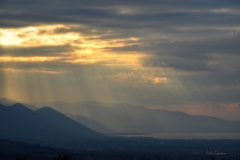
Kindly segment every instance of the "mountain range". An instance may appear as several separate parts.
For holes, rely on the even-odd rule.
[[[68,117],[81,124],[88,127],[89,128],[95,131],[102,133],[108,133],[106,134],[113,133],[117,133],[114,130],[94,120],[88,117],[80,115],[74,115],[70,113],[65,113]],[[38,107],[38,108],[33,105],[25,103],[19,102],[15,100],[4,98],[0,98],[0,104],[7,106],[10,106],[17,103],[20,103],[26,107],[32,110],[37,110],[39,108],[44,108],[42,107]]]
[[[223,119],[208,116],[194,115],[190,115],[180,112],[169,111],[157,109],[150,109],[139,106],[135,106],[127,104],[117,104],[97,102],[92,102],[79,102],[75,103],[61,102],[52,102],[36,103],[35,105],[39,107],[43,105],[47,105],[65,114],[69,113],[76,116],[84,116],[94,120],[106,126],[119,133],[240,133],[240,121],[230,121]]]
[[[155,109],[150,109],[139,106],[135,106],[127,104],[116,104],[96,102],[80,102],[76,103],[58,102],[44,103],[44,104],[52,107],[41,107],[42,104],[29,105],[39,109],[33,110],[19,103],[8,106],[0,104],[0,138],[14,140],[23,140],[29,142],[37,141],[40,142],[65,142],[78,143],[85,140],[96,140],[110,138],[103,134],[116,134],[121,133],[126,134],[135,133],[142,134],[165,133],[240,133],[240,121],[230,121],[218,118],[198,115],[189,115],[181,112],[177,112]]]

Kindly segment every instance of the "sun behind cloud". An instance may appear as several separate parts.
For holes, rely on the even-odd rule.
[[[55,24],[57,25],[48,25],[32,26],[23,28],[11,29],[0,29],[0,32],[3,51],[3,55],[0,60],[2,62],[39,62],[58,61],[68,63],[83,65],[90,64],[113,65],[139,65],[139,57],[144,56],[141,54],[133,54],[129,53],[121,54],[115,53],[110,51],[106,51],[106,48],[123,46],[125,45],[129,45],[129,42],[135,43],[138,39],[133,37],[129,37],[117,39],[102,40],[100,36],[96,35],[86,35],[80,32],[72,31],[72,28],[81,28],[81,26],[71,25]],[[9,50],[3,48],[12,48],[17,47],[21,49],[30,49],[36,47],[40,48],[41,47],[54,46],[56,47],[66,45],[72,48],[70,51],[66,51],[60,52],[51,57],[42,55],[42,56],[35,55],[34,52],[30,55],[24,56],[24,54],[21,56],[11,54]],[[51,55],[51,49],[47,50]],[[61,32],[58,30],[62,30]]]

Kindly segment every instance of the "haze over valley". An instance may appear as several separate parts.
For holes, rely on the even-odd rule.
[[[6,133],[2,132],[2,135],[9,136],[13,133],[12,137],[18,137],[16,133],[24,135],[23,131],[27,133],[25,138],[29,137],[30,133],[27,134],[28,130],[30,129],[34,131],[32,135],[37,136],[41,129],[40,127],[45,127],[46,132],[50,134],[46,139],[57,138],[57,136],[53,136],[58,132],[61,132],[72,137],[91,135],[90,133],[80,134],[81,130],[85,127],[100,133],[110,135],[135,135],[133,134],[145,136],[143,135],[174,133],[186,134],[195,133],[231,133],[240,134],[240,121],[231,121],[213,117],[197,115],[190,115],[180,112],[176,112],[157,109],[150,109],[139,106],[134,106],[127,104],[119,104],[96,102],[79,102],[75,103],[59,102],[46,102],[42,103],[38,103],[36,106],[32,105],[28,105],[24,106],[18,103],[8,106],[1,105],[1,114],[2,128]],[[24,126],[21,131],[15,130],[15,126]],[[52,125],[58,131],[48,131],[51,127]],[[8,100],[8,105],[16,101]],[[39,108],[43,104],[47,104],[47,107],[43,106]],[[36,140],[38,137],[31,137]],[[45,136],[47,135],[39,135],[39,137]],[[4,105],[7,101],[5,98]],[[64,135],[59,135],[63,138]],[[21,118],[23,116],[25,120]]]

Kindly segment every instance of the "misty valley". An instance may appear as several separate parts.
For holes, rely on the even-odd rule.
[[[190,115],[180,112],[175,112],[157,109],[150,109],[139,106],[134,106],[127,104],[117,104],[97,102],[79,102],[75,103],[61,102],[49,102],[30,104],[22,104],[12,100],[6,99],[1,99],[0,110],[0,158],[4,160],[17,158],[29,160],[40,159],[94,159],[169,159],[190,159],[194,160],[217,159],[240,159],[240,141],[239,137],[240,131],[240,121],[230,121],[214,117]]]

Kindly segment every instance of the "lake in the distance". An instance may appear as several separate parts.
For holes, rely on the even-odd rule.
[[[162,139],[229,139],[240,140],[240,133],[164,133],[162,134],[158,134],[140,135],[119,135],[119,136],[136,137],[150,137]]]

